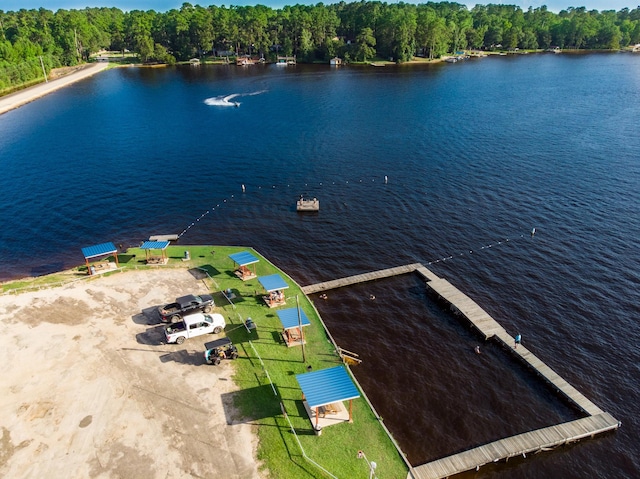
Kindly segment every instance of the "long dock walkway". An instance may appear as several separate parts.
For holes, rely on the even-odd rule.
[[[413,478],[418,479],[438,479],[443,478],[466,471],[476,469],[482,465],[517,456],[524,456],[529,453],[543,450],[616,429],[619,423],[608,413],[596,415],[528,432],[493,442],[413,468]]]
[[[524,433],[490,443],[450,456],[415,467],[411,473],[415,479],[438,479],[477,468],[485,464],[532,452],[539,451],[616,429],[621,425],[614,417],[600,409],[525,347],[521,345],[515,348],[515,338],[508,334],[504,328],[470,298],[447,281],[439,277],[423,266],[416,269],[427,281],[426,285],[443,300],[449,303],[453,312],[466,318],[485,339],[494,338],[526,364],[572,404],[588,416],[584,418]]]
[[[504,328],[470,298],[444,279],[437,277],[423,266],[416,270],[426,278],[432,278],[426,283],[428,287],[444,300],[448,302],[454,312],[463,316],[487,339],[494,337],[523,361],[548,383],[577,407],[585,413],[591,415],[597,415],[604,412],[590,401],[548,366],[521,344],[517,349],[514,348],[515,338],[508,334]]]
[[[439,277],[419,262],[408,265],[371,272],[306,286],[301,289],[306,295],[363,282],[414,272],[419,273],[426,281],[426,286],[449,305],[454,314],[464,317],[486,340],[493,338],[509,350],[574,406],[588,416],[580,419],[535,430],[502,439],[415,467],[408,474],[415,479],[439,479],[478,468],[486,464],[491,463],[569,443],[598,434],[617,429],[621,424],[611,415],[603,411],[578,391],[524,346],[514,347],[515,338],[508,334],[506,330],[475,302],[446,280]]]
[[[312,294],[355,284],[398,275],[415,272],[418,267],[423,266],[419,263],[402,266],[370,272],[320,283],[318,283],[302,287],[302,291],[306,294]]]

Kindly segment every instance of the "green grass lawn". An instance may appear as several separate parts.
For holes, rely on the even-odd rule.
[[[227,321],[226,333],[238,348],[239,358],[231,363],[235,370],[234,381],[240,390],[233,395],[234,406],[243,414],[236,421],[255,423],[259,439],[258,457],[273,478],[283,479],[318,478],[331,477],[316,466],[313,461],[337,478],[369,478],[369,467],[366,461],[357,457],[361,449],[368,459],[377,463],[376,477],[405,479],[409,469],[363,397],[353,400],[353,421],[324,428],[321,435],[315,434],[302,402],[302,395],[295,375],[307,372],[308,365],[315,371],[340,365],[342,361],[324,328],[316,309],[297,284],[258,253],[250,248],[215,246],[169,246],[166,251],[170,263],[163,266],[145,266],[145,251],[135,247],[118,256],[121,269],[172,268],[196,268],[209,274],[204,280],[212,291],[218,312],[224,315]],[[301,346],[287,348],[281,337],[282,327],[275,309],[268,308],[262,299],[264,291],[257,278],[243,282],[233,273],[237,266],[227,255],[248,250],[261,260],[250,267],[259,277],[279,273],[289,286],[285,291],[287,304],[277,309],[295,308],[297,301],[312,325],[304,328],[306,344],[304,348],[305,360]],[[67,272],[31,280],[11,282],[3,285],[3,291],[19,290],[25,287],[46,287],[46,278],[51,278],[50,285],[86,277],[86,265]],[[244,326],[244,321],[250,316],[258,327],[249,333]],[[230,289],[236,296],[232,305],[220,291]],[[284,414],[283,408],[296,431],[294,435]],[[183,261],[185,250],[190,252],[190,260]],[[300,444],[309,460],[305,459]],[[121,274],[116,271],[104,274]]]

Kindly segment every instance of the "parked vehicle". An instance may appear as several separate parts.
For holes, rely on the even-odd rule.
[[[162,322],[169,322],[174,323],[178,322],[186,315],[195,312],[200,312],[209,313],[215,305],[212,296],[207,294],[199,295],[188,295],[177,298],[175,302],[159,307],[158,311]]]
[[[169,325],[165,327],[165,334],[167,343],[173,343],[182,344],[186,339],[210,333],[218,334],[223,331],[225,324],[224,317],[220,314],[211,314],[195,313],[184,317],[183,321]]]
[[[238,356],[238,352],[236,346],[232,344],[231,340],[228,338],[221,338],[221,339],[205,343],[206,350],[204,354],[205,361],[209,364],[216,365],[220,364],[222,359],[236,359]]]

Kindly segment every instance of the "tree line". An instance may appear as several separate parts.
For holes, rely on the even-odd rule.
[[[334,4],[296,5],[275,9],[261,5],[249,6],[201,6],[184,3],[181,8],[163,12],[135,10],[124,12],[116,8],[92,8],[51,11],[45,8],[4,12],[0,9],[0,91],[16,84],[23,84],[42,75],[42,69],[74,65],[88,60],[92,54],[102,50],[129,51],[137,53],[141,61],[173,62],[214,55],[250,55],[272,60],[278,55],[295,56],[302,62],[327,61],[337,55],[347,61],[367,61],[377,58],[402,62],[421,56],[433,59],[451,52],[467,49],[489,50],[566,48],[577,49],[616,49],[640,43],[640,8],[601,11],[570,7],[556,14],[547,10],[546,6],[525,10],[513,5],[477,5],[471,9],[454,2],[430,2],[418,4],[363,1],[348,3],[343,1]]]

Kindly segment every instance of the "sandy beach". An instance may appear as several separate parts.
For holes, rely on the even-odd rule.
[[[9,111],[66,86],[95,74],[105,69],[110,65],[106,62],[92,63],[62,77],[54,79],[48,81],[8,95],[0,97],[0,115]]]
[[[252,431],[252,426],[239,416],[233,406],[232,363],[227,361],[215,367],[203,363],[203,343],[215,337],[189,339],[182,345],[165,345],[156,307],[182,294],[207,292],[204,284],[184,268],[154,271],[118,273],[108,277],[99,277],[49,289],[0,296],[0,322],[3,327],[0,355],[4,370],[0,393],[0,477],[129,478],[184,478],[191,477],[260,478],[256,456],[257,438]]]

